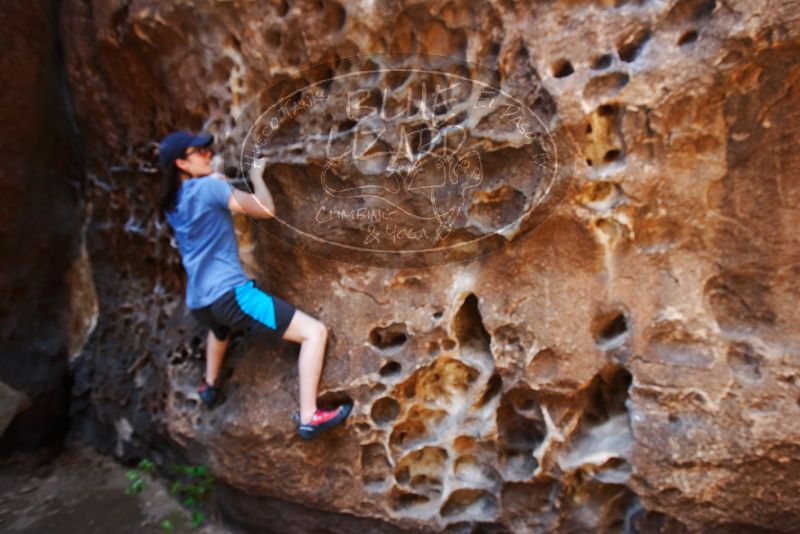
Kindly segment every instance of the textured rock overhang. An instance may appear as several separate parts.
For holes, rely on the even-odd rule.
[[[797,144],[800,14],[792,2],[680,1],[469,2],[181,2],[170,4],[69,0],[61,6],[68,71],[85,140],[91,218],[86,239],[99,292],[100,316],[75,382],[77,428],[124,459],[176,447],[194,461],[209,464],[226,486],[252,497],[227,500],[229,512],[245,523],[264,520],[256,496],[386,521],[402,528],[468,530],[476,525],[516,531],[703,531],[756,528],[791,531],[797,522],[800,375],[797,345]],[[268,289],[321,319],[332,328],[323,388],[330,399],[349,397],[357,403],[352,422],[317,442],[297,443],[289,415],[296,406],[295,347],[242,340],[231,353],[225,403],[213,412],[200,411],[192,387],[199,376],[203,338],[185,315],[179,259],[156,209],[159,177],[154,168],[154,139],[175,128],[208,128],[223,139],[250,100],[317,63],[333,64],[333,76],[362,68],[354,54],[439,54],[496,69],[500,86],[536,110],[536,99],[574,149],[572,176],[557,205],[528,232],[472,260],[420,268],[333,261],[291,241],[275,227],[238,220],[244,262]],[[312,192],[321,162],[290,149],[304,138],[306,123],[299,119],[274,142],[270,173],[279,211],[313,216]],[[491,190],[470,196],[467,211],[491,233],[527,201],[525,190]],[[496,165],[483,166],[489,184],[516,166],[513,147],[492,152]],[[307,118],[354,128],[324,105]]]

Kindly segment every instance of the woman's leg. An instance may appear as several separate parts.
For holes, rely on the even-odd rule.
[[[206,363],[206,369],[205,380],[210,385],[215,385],[220,371],[226,349],[229,341],[229,337],[223,340],[219,340],[213,333],[213,331],[209,330],[207,338]]]
[[[327,328],[323,323],[301,311],[296,310],[282,339],[301,343],[300,354],[298,364],[300,391],[300,413],[301,423],[305,424],[310,421],[317,408],[316,402],[317,396],[317,391],[322,369],[328,332]]]

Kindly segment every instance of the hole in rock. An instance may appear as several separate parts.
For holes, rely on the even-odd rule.
[[[443,316],[443,311],[437,311],[433,313],[433,318],[436,319],[441,319]]]
[[[538,408],[538,401],[534,391],[524,387],[518,387],[508,392],[508,400],[516,411],[524,414],[532,411]]]
[[[407,466],[396,470],[395,476],[395,480],[396,480],[398,484],[402,484],[405,485],[409,483],[410,479],[410,471]]]
[[[437,478],[433,478],[426,475],[415,475],[410,481],[409,486],[415,491],[427,494],[437,495],[441,494],[442,484],[441,480]]]
[[[679,46],[683,46],[688,45],[695,42],[698,38],[698,32],[694,30],[691,30],[681,35],[677,43]]]
[[[668,20],[674,24],[690,23],[697,22],[710,16],[713,12],[716,6],[716,0],[678,0],[671,9],[668,15]]]
[[[344,27],[347,17],[347,13],[345,9],[342,5],[334,1],[328,0],[322,5],[323,15],[323,20],[318,27],[330,31],[339,31]]]
[[[636,503],[628,506],[624,513],[624,517],[621,530],[625,533],[673,532],[688,532],[688,529],[674,517],[658,512],[645,510],[638,501],[638,496],[634,496],[630,501]],[[749,530],[748,526],[744,525],[737,529],[737,525],[730,525],[730,532],[745,532]]]
[[[462,455],[470,453],[474,451],[478,445],[477,440],[472,436],[458,436],[453,442],[454,449],[457,454]]]
[[[448,524],[447,528],[442,532],[445,534],[508,534],[511,532],[504,524],[491,521],[457,521]],[[504,0],[503,4],[509,6],[509,0]]]
[[[610,67],[613,61],[613,56],[610,54],[604,54],[595,58],[592,63],[591,68],[595,70],[602,70],[606,69]]]
[[[577,479],[574,483],[576,487],[571,490],[576,494],[585,495],[580,501],[572,500],[566,503],[564,529],[569,532],[653,532],[649,530],[627,529],[626,518],[636,512],[637,497],[628,487],[620,484],[609,484],[599,483],[588,478],[584,480]]]
[[[487,229],[500,229],[519,219],[525,210],[526,198],[523,192],[506,184],[498,188],[491,191],[475,191],[472,195],[472,200],[468,210],[469,222],[473,222]]]
[[[323,90],[328,91],[334,82],[335,71],[329,66],[323,65],[313,72],[313,77],[311,81],[319,84],[319,88]],[[325,122],[329,124],[333,121],[333,117],[328,113]]]
[[[279,0],[279,1],[275,3],[275,8],[278,15],[282,17],[286,15],[288,13],[289,7],[288,2],[285,0]]]
[[[734,372],[736,376],[747,381],[758,381],[761,377],[761,361],[764,359],[754,350],[752,346],[746,343],[735,343],[729,347],[727,355],[728,364]]]
[[[395,426],[390,437],[390,444],[393,449],[408,449],[416,447],[423,444],[431,439],[433,433],[428,428],[436,429],[447,414],[444,410],[436,410],[414,406],[409,412],[405,420]]]
[[[422,400],[432,405],[446,405],[452,407],[466,401],[470,389],[480,375],[478,371],[462,362],[451,358],[439,358],[430,366],[420,371],[417,382],[416,389]]]
[[[352,130],[358,123],[357,121],[350,119],[343,121],[339,122],[337,127],[339,132],[344,132]]]
[[[617,161],[621,158],[622,154],[621,150],[616,149],[612,149],[607,151],[604,156],[604,163],[611,163]]]
[[[497,348],[504,353],[510,354],[515,358],[520,357],[525,350],[520,334],[520,326],[508,323],[498,327],[493,333],[493,337]]]
[[[408,141],[409,145],[416,154],[421,154],[427,152],[431,149],[430,143],[433,137],[431,130],[428,125],[424,124],[417,127],[411,127],[406,130],[406,138]]]
[[[436,102],[433,108],[434,115],[446,115],[452,108],[448,105],[443,102]],[[425,132],[425,136],[424,141],[420,143],[420,152],[430,149],[430,143],[432,136],[429,129],[425,129],[420,132]]]
[[[708,402],[707,401],[706,397],[698,392],[692,392],[689,396],[689,400],[696,403],[700,405],[704,405]]]
[[[651,34],[648,29],[642,29],[625,40],[618,48],[618,54],[621,59],[626,62],[633,62],[640,54],[645,44],[650,38]]]
[[[612,104],[603,104],[597,108],[597,114],[602,117],[611,117],[616,115],[618,109],[616,105]]]
[[[386,452],[382,444],[378,443],[370,443],[362,446],[361,453],[362,480],[367,484],[373,484],[380,483],[385,481],[391,468]]]
[[[613,207],[617,203],[615,202],[621,194],[620,188],[616,183],[605,181],[599,181],[590,183],[582,194],[582,203],[586,204],[598,209]]]
[[[629,83],[630,79],[628,74],[623,72],[611,72],[606,74],[594,77],[586,85],[583,92],[584,98],[588,100],[601,100],[610,98],[614,96]]]
[[[599,218],[593,222],[593,227],[602,235],[605,240],[612,243],[616,243],[622,238],[624,230],[620,223],[611,218]],[[607,346],[606,348],[611,348],[611,346]]]
[[[401,70],[390,70],[386,75],[385,79],[390,89],[394,90],[398,88],[403,85],[405,81],[409,78],[410,72]]]
[[[617,310],[601,314],[595,317],[593,330],[596,344],[603,348],[609,348],[619,346],[626,338],[628,334],[628,322],[624,313]]]
[[[432,356],[436,356],[440,351],[440,346],[438,342],[434,341],[430,341],[427,345],[428,350],[428,354]]]
[[[668,417],[668,422],[672,424],[674,424],[678,422],[679,421],[679,417],[677,415],[673,414],[669,414]]]
[[[457,345],[456,341],[450,338],[446,338],[441,340],[441,344],[442,348],[446,351],[451,351],[455,349]]]
[[[359,120],[372,114],[374,110],[381,109],[383,102],[383,94],[377,87],[367,91],[366,87],[362,92],[359,92],[359,98],[353,100],[352,105],[349,109],[348,116],[351,120]],[[371,144],[374,138],[370,138],[364,143],[356,147],[358,154],[362,154]],[[372,133],[371,129],[365,129],[364,134],[366,135]]]
[[[395,489],[392,493],[391,501],[393,509],[398,512],[403,512],[427,504],[430,500],[430,498],[426,496],[402,491]]]
[[[454,328],[459,345],[463,348],[470,348],[486,354],[491,354],[490,349],[490,336],[484,326],[479,308],[478,298],[474,293],[470,293],[466,298],[456,314],[454,321]]]
[[[536,461],[532,454],[535,449],[541,444],[546,434],[546,428],[533,391],[521,385],[511,390],[502,397],[497,413],[497,420],[498,436],[501,447],[500,454],[500,461],[503,468],[513,477],[525,477],[531,475],[536,466]],[[514,404],[521,404],[528,408],[529,401],[532,405],[521,414],[516,408]]]
[[[403,394],[406,399],[410,399],[414,398],[416,394],[416,390],[417,382],[416,377],[413,377],[410,381],[403,385]]]
[[[381,350],[392,349],[397,348],[405,344],[408,338],[405,323],[393,323],[387,326],[374,328],[370,333],[370,341],[372,345]]]
[[[459,489],[452,492],[442,507],[440,512],[442,516],[447,518],[457,516],[464,516],[464,519],[481,520],[492,519],[497,512],[498,506],[496,498],[487,491],[475,489]]]
[[[423,421],[417,420],[404,422],[401,426],[395,428],[391,436],[391,444],[402,449],[407,449],[412,447],[423,440],[427,438],[427,428]]]
[[[395,474],[395,478],[399,484],[408,485],[414,492],[429,495],[441,493],[442,481],[445,471],[445,466],[448,456],[447,452],[442,448],[429,446],[412,452],[405,456],[398,462]]]
[[[346,392],[340,391],[329,391],[320,395],[318,399],[318,405],[323,408],[329,409],[344,404],[352,404],[353,402],[351,397]]]
[[[512,524],[529,525],[530,529],[525,531],[532,532],[554,532],[559,530],[545,527],[547,523],[539,522],[538,518],[546,518],[553,514],[554,508],[562,506],[558,499],[553,499],[553,496],[561,492],[560,484],[549,478],[540,478],[535,482],[509,482],[504,484],[500,498],[503,509],[503,517]]]
[[[568,60],[564,59],[560,59],[552,65],[553,76],[557,78],[562,78],[568,76],[574,72],[574,69],[572,65]]]
[[[389,378],[394,377],[400,374],[402,367],[400,363],[392,360],[389,360],[382,366],[379,372],[380,376],[384,378]]]
[[[502,391],[502,377],[498,374],[494,374],[487,383],[483,393],[477,404],[478,408],[485,406],[498,396]]]
[[[593,425],[604,423],[615,415],[627,412],[626,402],[629,394],[629,388],[632,382],[632,374],[623,367],[610,365],[602,370],[592,381],[586,391],[584,410],[586,422]]]
[[[383,397],[374,403],[371,410],[371,416],[374,422],[379,425],[384,425],[396,419],[400,410],[400,405],[396,400],[389,397]]]
[[[454,466],[454,474],[457,479],[472,486],[487,487],[494,487],[501,482],[501,478],[495,469],[489,465],[479,461],[474,455],[467,455],[457,459]]]

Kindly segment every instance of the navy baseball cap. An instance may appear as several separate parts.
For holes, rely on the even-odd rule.
[[[211,145],[214,140],[214,135],[204,132],[196,134],[184,131],[168,133],[161,141],[159,147],[159,162],[163,167],[167,167],[173,163],[177,159],[184,156],[185,150],[190,147],[205,147]]]

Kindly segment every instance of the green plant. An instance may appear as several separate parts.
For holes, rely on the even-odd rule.
[[[138,494],[147,487],[145,481],[141,476],[141,472],[151,473],[154,468],[153,462],[147,459],[142,459],[135,469],[129,470],[127,471],[126,476],[129,481],[129,484],[125,491],[126,495]]]
[[[205,515],[202,504],[213,487],[214,478],[205,466],[197,466],[174,464],[169,468],[177,477],[170,487],[170,493],[176,496],[191,512],[191,524],[193,528],[200,526],[205,520]]]
[[[192,528],[198,528],[205,520],[204,504],[213,487],[214,477],[208,471],[208,467],[178,464],[171,464],[168,469],[173,475],[169,492],[174,496],[189,510]],[[126,474],[129,484],[125,491],[126,495],[138,494],[147,487],[143,473],[154,473],[155,465],[151,460],[143,459],[137,464],[136,468],[129,470]],[[165,518],[160,524],[162,530],[171,532],[175,529],[171,520]]]

